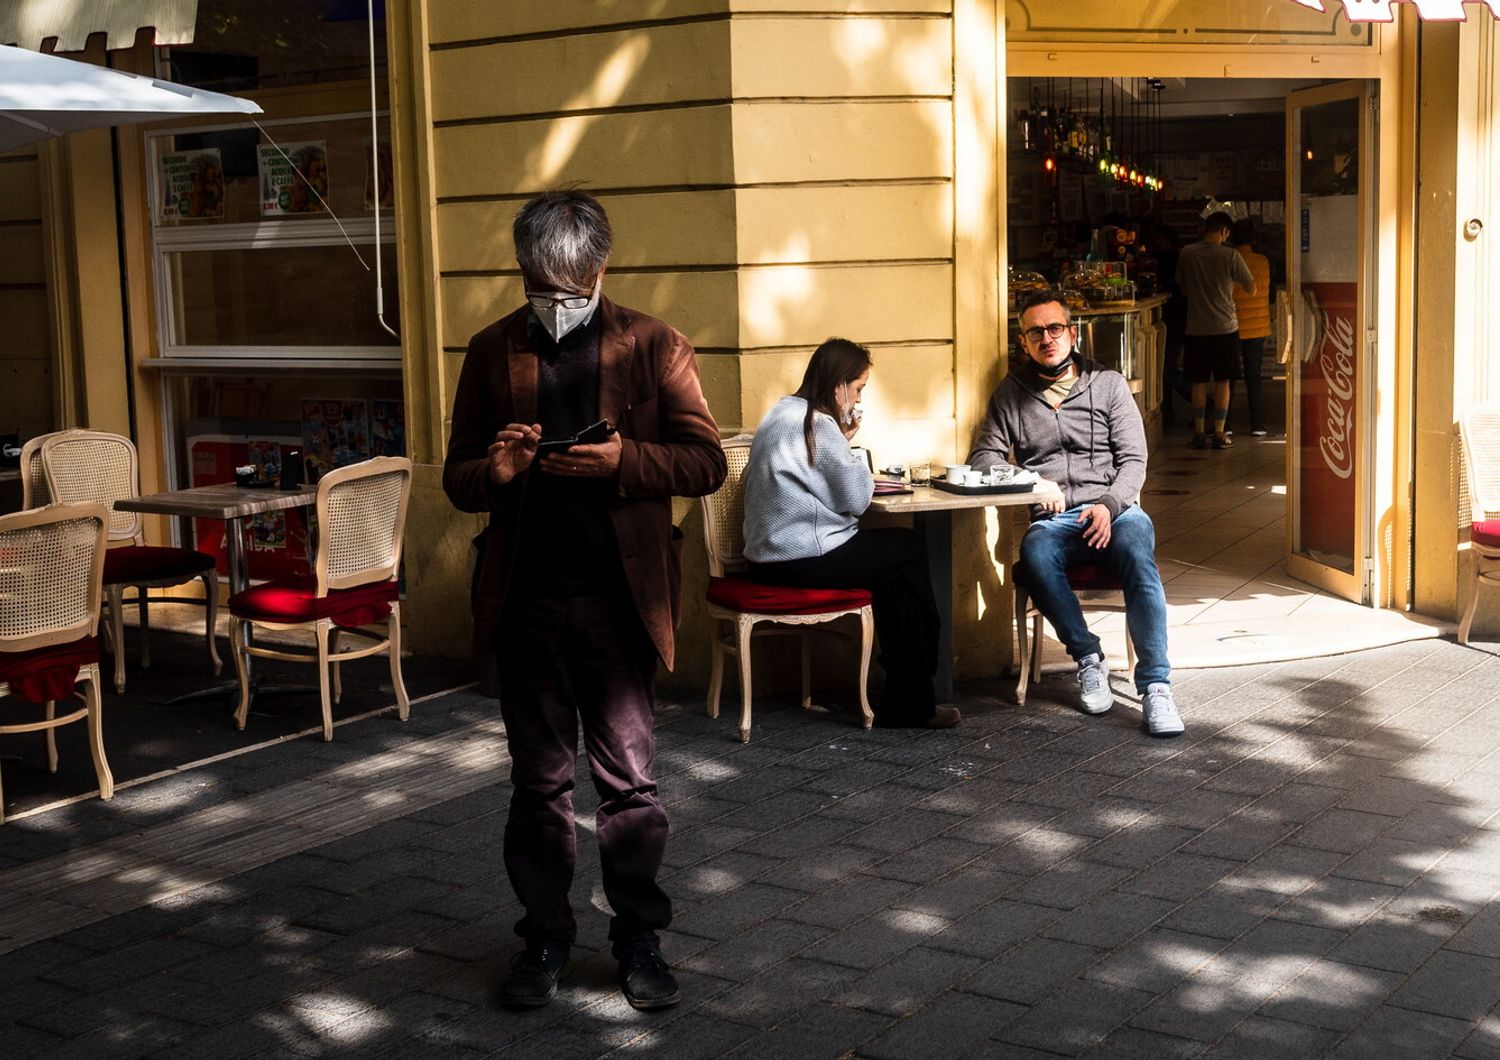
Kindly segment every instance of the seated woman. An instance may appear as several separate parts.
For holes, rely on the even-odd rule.
[[[764,583],[803,588],[858,588],[870,590],[886,683],[875,717],[882,727],[951,727],[961,719],[956,707],[936,705],[933,688],[940,623],[923,550],[915,532],[904,528],[860,529],[856,522],[873,497],[874,481],[864,458],[852,451],[849,443],[860,426],[860,396],[868,380],[871,360],[868,350],[846,339],[830,338],[814,352],[797,393],[781,399],[758,425],[745,474],[745,553],[751,578]]]

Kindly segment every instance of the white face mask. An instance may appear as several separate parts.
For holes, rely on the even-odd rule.
[[[840,422],[846,426],[851,426],[863,418],[864,408],[862,401],[857,400],[846,406],[844,404],[850,395],[851,389],[848,383],[840,384],[835,394],[835,400],[840,410],[839,417]]]
[[[602,283],[596,280],[594,289],[586,305],[581,308],[572,309],[563,307],[555,302],[545,308],[532,304],[532,311],[554,342],[560,341],[563,337],[587,322],[597,308],[602,292]],[[555,299],[573,297],[563,292],[531,292],[528,297],[547,297]]]

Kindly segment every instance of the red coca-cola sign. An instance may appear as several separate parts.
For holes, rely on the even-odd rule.
[[[1297,550],[1318,555],[1326,562],[1352,571],[1355,546],[1356,486],[1358,323],[1356,283],[1309,283],[1305,287],[1316,297],[1320,340],[1312,355],[1301,363],[1298,437],[1300,474],[1299,501],[1301,538]]]

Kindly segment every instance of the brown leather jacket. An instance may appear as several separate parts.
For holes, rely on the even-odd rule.
[[[715,422],[702,395],[694,350],[683,334],[660,321],[601,298],[599,416],[619,426],[622,448],[617,491],[610,510],[626,577],[642,620],[665,666],[674,665],[675,631],[680,610],[680,557],[683,536],[672,523],[670,497],[707,495],[721,486],[727,465]],[[527,336],[527,307],[521,308],[472,337],[459,377],[443,477],[444,491],[459,510],[491,513],[474,588],[474,647],[481,660],[493,652],[494,625],[501,611],[513,566],[517,522],[525,517],[526,473],[500,488],[489,480],[487,454],[497,432],[510,422],[535,422],[539,363]]]

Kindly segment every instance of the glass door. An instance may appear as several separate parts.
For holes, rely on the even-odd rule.
[[[1287,259],[1291,349],[1288,361],[1288,570],[1293,576],[1359,603],[1370,603],[1370,417],[1375,348],[1372,295],[1376,288],[1372,255],[1375,177],[1372,93],[1370,83],[1358,80],[1293,92],[1287,96]]]

